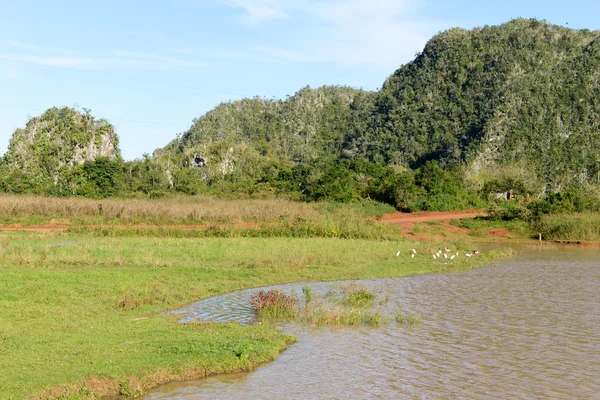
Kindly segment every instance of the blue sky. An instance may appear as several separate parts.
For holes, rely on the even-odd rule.
[[[91,109],[94,116],[106,118],[116,126],[124,158],[130,160],[163,146],[189,127],[192,121],[222,102],[247,97],[285,98],[304,86],[347,85],[375,91],[396,68],[412,59],[430,37],[440,31],[456,26],[465,28],[502,23],[516,17],[536,18],[575,28],[600,29],[600,1],[479,0],[334,0],[245,0],[83,1],[1,0],[0,8],[0,154],[5,152],[14,129],[23,126],[29,117],[37,115],[52,106],[77,106]]]

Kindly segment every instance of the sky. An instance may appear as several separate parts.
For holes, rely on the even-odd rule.
[[[469,28],[500,24],[516,17],[536,18],[578,29],[600,30],[600,2],[589,0],[485,0],[165,0],[161,1],[145,0],[53,0],[0,0],[0,155],[6,151],[14,129],[25,126],[28,119],[56,105],[91,109],[93,116],[107,119],[115,126],[124,159],[132,160],[165,145],[190,127],[192,121],[223,102],[254,96],[283,99],[305,86],[344,85],[376,91],[388,76],[413,58],[436,33],[454,27]]]

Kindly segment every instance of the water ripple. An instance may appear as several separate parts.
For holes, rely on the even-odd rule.
[[[243,398],[266,399],[278,398],[295,399],[316,398],[499,399],[514,398],[591,399],[600,397],[600,266],[598,249],[568,248],[549,249],[521,248],[519,256],[502,262],[497,266],[462,273],[430,275],[362,282],[389,300],[379,307],[383,313],[393,314],[397,309],[423,314],[425,323],[415,326],[390,324],[380,328],[337,328],[310,329],[290,324],[281,325],[283,330],[296,336],[298,341],[273,362],[262,366],[252,373],[217,376],[200,381],[168,385],[149,395],[146,399],[220,399]],[[247,301],[253,290],[246,290],[199,302],[180,312],[190,318],[251,323],[254,317]],[[316,294],[328,292],[335,283],[310,284]],[[302,284],[276,286],[289,293],[300,294]]]

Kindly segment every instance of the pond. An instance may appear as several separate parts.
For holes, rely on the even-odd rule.
[[[223,375],[192,382],[176,383],[159,388],[147,395],[146,399],[161,399],[306,398],[449,398],[476,399],[537,398],[569,399],[598,398],[600,392],[600,249],[591,247],[555,247],[519,246],[516,256],[499,261],[497,265],[466,272],[427,275],[371,281],[358,281],[388,300],[375,307],[392,316],[398,309],[423,315],[423,323],[418,325],[388,324],[378,328],[312,328],[289,323],[280,325],[282,330],[297,337],[297,342],[275,360],[249,373]],[[247,302],[251,290],[227,294],[192,305],[192,316],[223,321],[234,319],[244,323],[252,322],[253,314]],[[315,293],[324,293],[337,283],[310,283]],[[281,285],[288,293],[301,294],[301,284]]]

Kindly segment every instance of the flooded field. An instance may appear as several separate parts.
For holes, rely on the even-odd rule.
[[[162,387],[147,395],[146,399],[321,398],[483,398],[487,399],[530,398],[573,399],[598,398],[600,389],[600,248],[544,248],[524,246],[517,248],[518,255],[501,261],[497,265],[466,272],[428,275],[360,282],[387,300],[375,306],[385,314],[392,315],[399,310],[421,314],[424,322],[418,325],[386,324],[379,328],[314,328],[283,323],[280,328],[299,340],[275,360],[250,373],[217,376],[194,382],[176,383]],[[254,317],[247,301],[252,289],[209,299],[191,306],[187,311],[192,317],[222,321],[234,320],[250,324]],[[325,293],[337,283],[310,284],[315,293]],[[287,292],[300,296],[302,284],[280,286]]]

